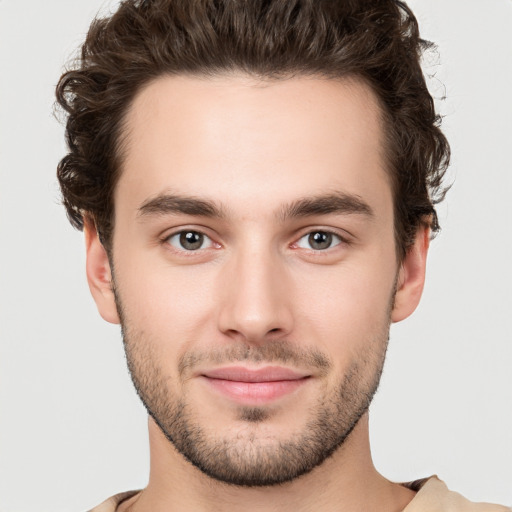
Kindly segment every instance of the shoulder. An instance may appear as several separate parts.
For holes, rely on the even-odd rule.
[[[415,497],[403,512],[512,512],[512,508],[486,503],[477,503],[471,502],[458,493],[448,489],[445,483],[435,476],[414,483],[408,487],[418,491]]]
[[[127,492],[120,493],[111,497],[92,509],[87,512],[115,512],[120,504],[125,501],[132,497],[140,491],[129,491]]]

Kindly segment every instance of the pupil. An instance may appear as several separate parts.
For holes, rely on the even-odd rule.
[[[316,232],[309,235],[309,242],[312,248],[315,249],[320,250],[329,248],[332,242],[332,234],[324,232]]]
[[[203,243],[203,235],[199,233],[195,232],[185,232],[180,235],[180,243],[184,249],[193,250],[199,249]]]

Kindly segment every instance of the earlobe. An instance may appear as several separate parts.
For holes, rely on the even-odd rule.
[[[109,259],[106,251],[100,240],[93,221],[91,219],[87,219],[84,224],[84,230],[86,246],[86,268],[87,278],[90,290],[102,318],[108,322],[116,324],[120,323],[119,317],[117,311],[114,294],[112,286],[112,277]]]
[[[392,322],[398,322],[406,318],[413,313],[419,303],[424,287],[427,255],[430,241],[430,229],[422,225],[418,230],[415,241],[408,251],[400,267],[397,283],[397,287],[394,305],[391,316]]]

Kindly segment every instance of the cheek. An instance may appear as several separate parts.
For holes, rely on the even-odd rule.
[[[207,320],[212,318],[214,303],[211,299],[213,291],[213,283],[211,272],[196,266],[182,267],[173,267],[165,262],[154,260],[133,254],[130,258],[116,263],[116,284],[119,296],[122,302],[124,319],[129,327],[149,339],[158,351],[171,352],[183,350],[195,341],[204,337],[204,331],[209,328]]]
[[[357,352],[361,345],[382,337],[386,333],[390,323],[390,313],[394,284],[394,264],[380,267],[350,265],[329,270],[323,277],[313,274],[303,279],[295,295],[300,302],[300,312],[297,316],[300,330],[307,331],[314,326],[314,332],[310,335],[315,335],[326,351],[340,353]]]

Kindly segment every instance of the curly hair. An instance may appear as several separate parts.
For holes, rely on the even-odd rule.
[[[122,158],[123,121],[135,96],[148,83],[164,75],[189,74],[208,76],[239,71],[261,78],[275,79],[307,75],[332,78],[357,77],[369,85],[379,100],[384,121],[386,161],[393,189],[395,235],[398,257],[402,259],[413,242],[419,225],[428,225],[434,234],[439,228],[435,205],[444,198],[446,191],[443,181],[450,155],[449,144],[440,129],[441,117],[436,114],[433,100],[427,89],[420,62],[423,52],[434,45],[420,38],[417,20],[407,5],[400,0],[123,0],[112,16],[94,19],[74,66],[62,75],[57,86],[57,101],[67,114],[66,135],[69,152],[59,163],[57,173],[68,217],[75,227],[82,229],[86,217],[93,220],[104,245],[109,251],[114,225],[113,191],[119,178]]]

